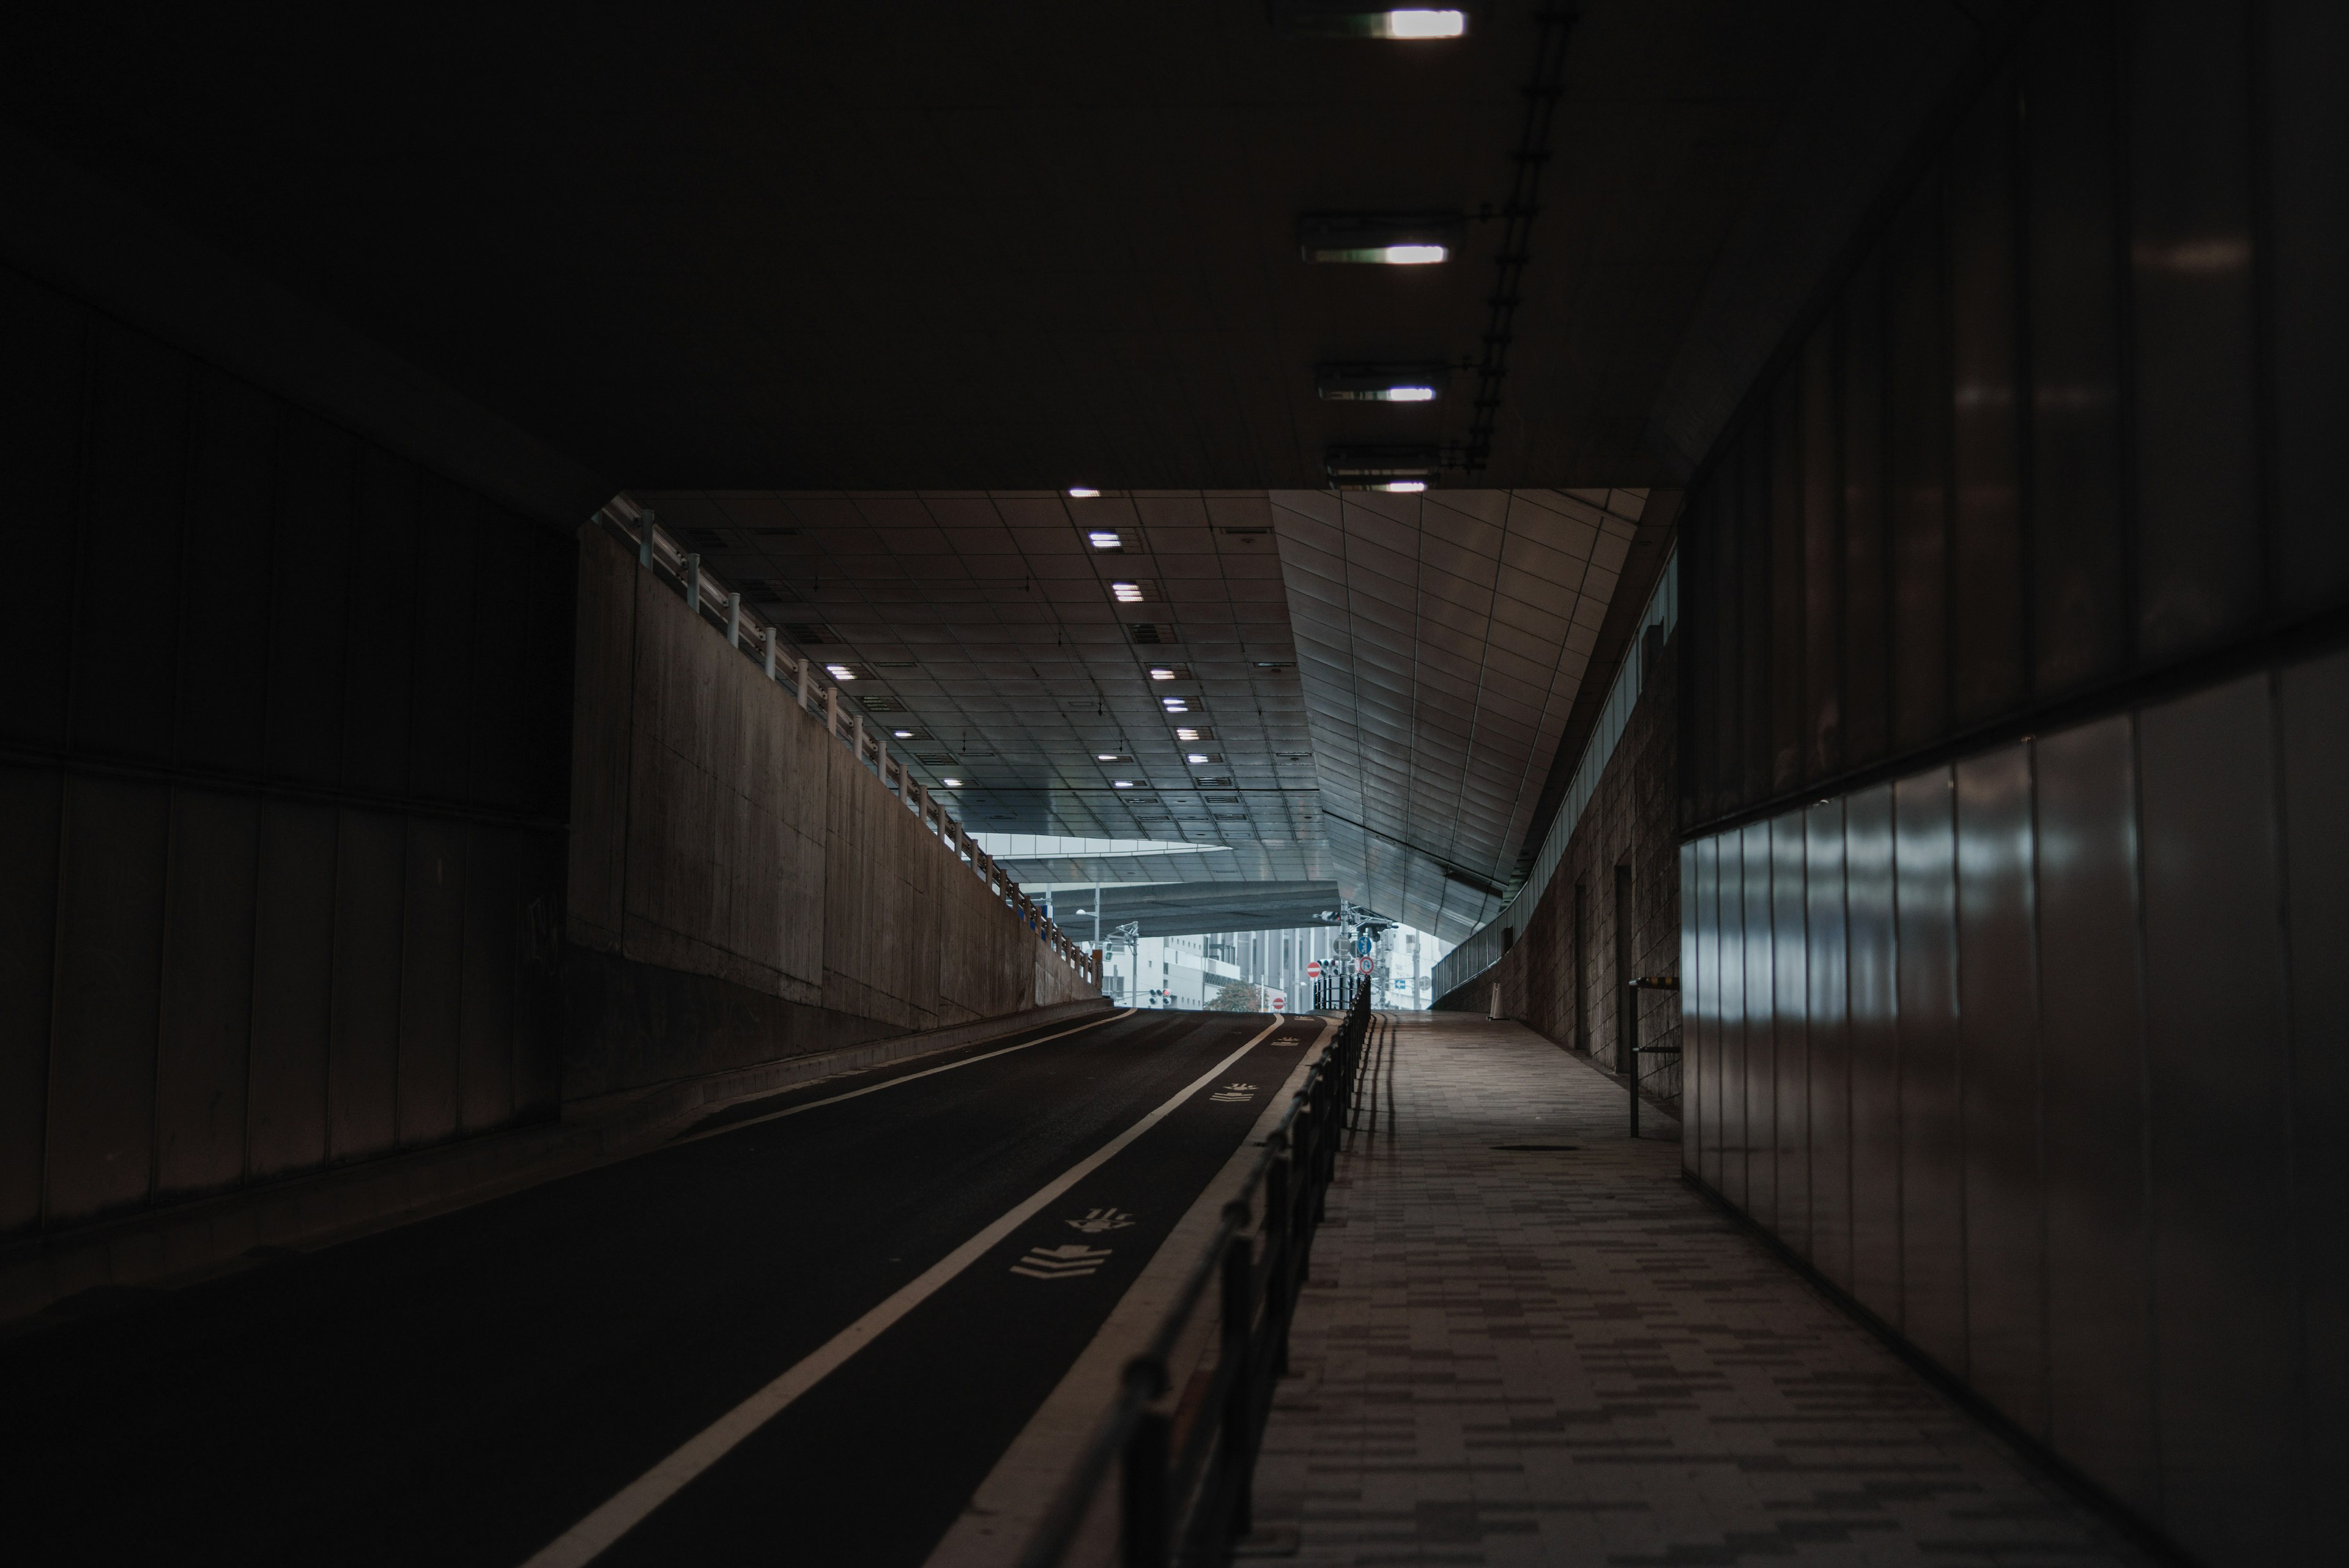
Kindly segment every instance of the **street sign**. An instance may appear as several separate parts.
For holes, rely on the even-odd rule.
[[[1371,955],[1374,950],[1374,939],[1367,934],[1358,936],[1355,944],[1357,954],[1364,957]]]
[[[1271,1000],[1271,1008],[1274,1012],[1278,1012],[1285,1011],[1286,1004],[1285,998],[1276,995]]]
[[[1412,989],[1412,983],[1409,978],[1398,976],[1392,979],[1392,989],[1399,992],[1408,991]]]
[[[1368,975],[1371,973],[1374,966],[1372,960],[1369,957],[1365,956],[1358,959],[1357,963],[1358,974]]]
[[[1323,974],[1323,968],[1319,961],[1311,961],[1307,966],[1307,973],[1309,978],[1318,980]]]

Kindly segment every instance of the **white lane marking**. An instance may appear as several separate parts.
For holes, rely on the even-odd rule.
[[[677,1492],[1040,1211],[1123,1150],[1236,1064],[1276,1028],[1277,1023],[1257,1034],[1088,1158],[1048,1183],[667,1457],[526,1562],[523,1568],[574,1568],[590,1563]]]
[[[1133,1016],[1139,1009],[1128,1009],[1121,1012],[1039,1038],[925,1070],[911,1073],[825,1098],[806,1102],[758,1116],[742,1119],[674,1138],[671,1143],[678,1145],[734,1131],[868,1095],[892,1086],[966,1066]]]
[[[1009,1272],[1033,1278],[1048,1280],[1090,1276],[1112,1255],[1113,1249],[1092,1249],[1078,1243],[1070,1243],[1055,1248],[1032,1248]]]

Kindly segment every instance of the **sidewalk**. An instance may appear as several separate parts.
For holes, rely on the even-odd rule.
[[[1402,1013],[1363,1088],[1378,1125],[1343,1158],[1294,1334],[1291,1379],[1276,1404],[1258,1474],[1258,1524],[1299,1531],[1299,1564],[2141,1563],[2147,1560],[2043,1479],[1680,1179],[1677,1124],[1645,1107],[1642,1143],[1626,1140],[1623,1090],[1524,1027],[1457,1014]]]

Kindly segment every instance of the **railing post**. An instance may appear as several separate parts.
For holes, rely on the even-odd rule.
[[[772,681],[777,679],[778,630],[772,626],[766,628],[764,634],[764,671],[766,678]]]
[[[852,737],[853,753],[860,766],[865,763],[865,730],[864,714],[860,711],[853,713],[853,733]]]
[[[738,592],[730,591],[728,597],[727,617],[727,634],[730,647],[740,647],[741,595]]]
[[[640,568],[649,570],[653,565],[655,549],[654,541],[656,514],[651,509],[639,511],[638,521],[639,536],[638,559]]]
[[[700,556],[697,552],[685,556],[685,585],[687,602],[689,612],[697,616],[699,614],[701,599]]]
[[[1126,1568],[1168,1568],[1170,1545],[1168,1480],[1170,1422],[1163,1413],[1145,1407],[1139,1411],[1126,1442],[1123,1468],[1123,1558]],[[1162,1397],[1167,1386],[1165,1369],[1159,1362],[1144,1357],[1130,1362],[1125,1372],[1129,1394],[1143,1401]]]
[[[796,695],[799,705],[804,710],[810,708],[812,698],[812,660],[803,656],[798,659],[796,674]]]
[[[1254,1313],[1252,1247],[1245,1231],[1247,1217],[1245,1204],[1233,1204],[1226,1211],[1235,1210],[1241,1231],[1226,1243],[1222,1268],[1221,1355],[1233,1370],[1223,1417],[1222,1444],[1226,1474],[1230,1477],[1231,1513],[1227,1533],[1231,1539],[1245,1535],[1252,1530],[1253,1415],[1256,1404],[1253,1369],[1252,1335]]]
[[[839,691],[837,686],[826,686],[823,705],[828,738],[837,739],[839,732]]]

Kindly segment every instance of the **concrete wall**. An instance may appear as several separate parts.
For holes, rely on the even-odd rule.
[[[572,560],[569,541],[348,430],[14,272],[0,273],[0,466],[9,478],[9,559],[0,582],[0,1234],[23,1236],[513,1125],[554,1113]]]
[[[1679,640],[1667,641],[1549,885],[1529,920],[1499,961],[1437,1003],[1447,1010],[1485,1012],[1498,983],[1503,1015],[1520,1021],[1562,1046],[1586,1054],[1619,1071],[1624,981],[1636,975],[1679,973],[1681,951],[1681,891],[1676,826]],[[1642,992],[1640,1044],[1668,1046],[1681,1044],[1681,1000],[1671,992]],[[1674,1058],[1648,1058],[1641,1078],[1649,1091],[1671,1096],[1680,1093],[1681,1073]],[[1619,962],[1617,868],[1629,870],[1630,975]]]
[[[1059,957],[812,713],[608,535],[590,531],[580,542],[567,986],[572,1026],[564,1059],[564,1094],[580,1097],[1095,995],[1081,972]]]

